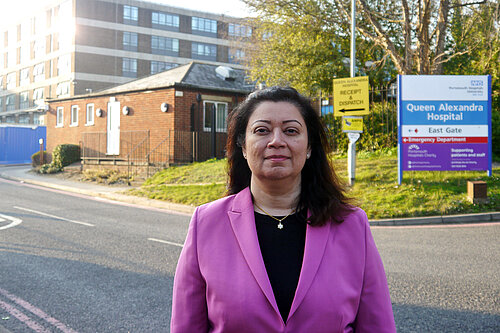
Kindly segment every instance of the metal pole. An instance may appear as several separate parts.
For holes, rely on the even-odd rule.
[[[351,0],[351,37],[350,68],[350,77],[355,77],[355,64],[356,56],[355,58],[356,50],[355,30],[356,22],[355,18],[356,8],[356,0]]]
[[[350,66],[350,75],[352,78],[355,77],[355,56],[356,50],[355,39],[355,27],[356,23],[355,18],[356,4],[356,0],[351,0],[351,43]],[[348,171],[349,185],[353,187],[355,180],[356,155],[356,141],[349,139],[348,156]]]

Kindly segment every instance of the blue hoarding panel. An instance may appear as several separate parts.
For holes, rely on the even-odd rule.
[[[40,150],[39,138],[44,140],[44,151],[46,148],[46,127],[44,126],[27,127],[23,126],[0,126],[0,164],[27,164],[31,163],[31,155]]]

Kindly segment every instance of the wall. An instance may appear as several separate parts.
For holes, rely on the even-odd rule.
[[[24,126],[11,126],[7,125],[5,126],[0,126],[0,164],[31,164],[31,155],[40,150],[39,139],[43,139],[45,145],[46,139],[46,126],[31,127],[33,126],[26,127]]]

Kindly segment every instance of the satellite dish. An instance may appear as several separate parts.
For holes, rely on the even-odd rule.
[[[169,107],[168,103],[162,103],[160,108],[162,112],[167,112],[169,108]]]

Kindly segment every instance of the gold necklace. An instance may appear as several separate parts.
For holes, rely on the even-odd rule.
[[[267,215],[278,222],[277,228],[279,229],[283,229],[283,225],[281,222],[294,213],[295,213],[296,209],[293,209],[289,214],[284,217],[280,219],[268,213],[262,208],[254,202],[254,205]]]

